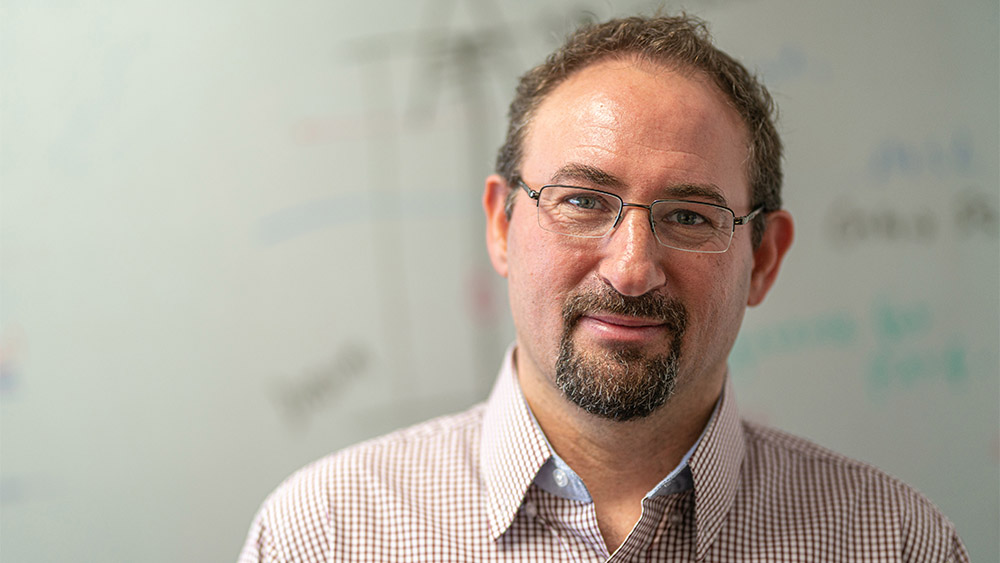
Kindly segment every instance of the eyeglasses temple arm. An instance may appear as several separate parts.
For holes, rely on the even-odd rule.
[[[762,204],[743,217],[736,217],[734,220],[734,225],[743,225],[754,219],[755,217],[763,211],[764,207]]]
[[[527,193],[530,198],[537,200],[540,194],[540,191],[536,191],[527,186],[519,177],[516,181],[519,186]]]

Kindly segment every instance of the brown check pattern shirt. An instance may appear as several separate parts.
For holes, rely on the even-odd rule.
[[[968,561],[968,555],[952,524],[923,495],[877,469],[776,430],[741,421],[729,385],[687,464],[694,485],[672,494],[646,495],[640,519],[620,548],[609,555],[599,530],[593,504],[553,494],[535,484],[536,476],[553,454],[521,394],[509,352],[489,400],[461,414],[443,417],[363,443],[317,461],[291,476],[264,502],[251,527],[239,562],[428,561],[811,561],[919,562]]]

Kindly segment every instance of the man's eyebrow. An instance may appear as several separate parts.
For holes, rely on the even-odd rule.
[[[594,187],[623,189],[627,186],[622,180],[610,173],[597,167],[580,163],[569,163],[559,168],[549,181],[550,184],[575,183],[583,183]],[[675,184],[662,189],[662,196],[657,199],[696,199],[705,200],[723,206],[728,206],[728,202],[724,196],[722,190],[713,184]]]
[[[599,187],[610,188],[620,188],[624,187],[624,183],[615,176],[599,168],[589,165],[578,163],[571,163],[561,166],[550,179],[550,183],[553,184],[580,182]]]
[[[702,185],[698,184],[680,184],[667,187],[664,192],[667,197],[673,199],[704,199],[721,206],[728,207],[728,203],[721,190],[713,184]]]

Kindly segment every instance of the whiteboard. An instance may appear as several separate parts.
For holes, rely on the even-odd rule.
[[[486,259],[479,195],[504,131],[505,110],[518,75],[538,61],[580,20],[655,10],[661,2],[425,0],[386,3],[225,1],[47,3],[9,0],[0,9],[0,557],[6,561],[122,561],[233,560],[262,498],[294,469],[351,443],[483,400],[513,334],[503,283]],[[797,239],[768,301],[749,312],[731,358],[731,372],[743,413],[877,465],[919,488],[955,522],[976,561],[998,560],[1000,457],[1000,254],[998,172],[998,7],[996,2],[705,0],[684,7],[708,19],[719,44],[762,74],[781,108],[780,128],[787,147],[785,200],[797,223]]]

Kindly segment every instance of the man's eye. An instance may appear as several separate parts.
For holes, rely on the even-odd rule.
[[[670,222],[685,226],[697,226],[707,223],[707,220],[700,214],[690,210],[682,209],[678,209],[666,217],[665,219]]]
[[[589,195],[576,195],[568,197],[564,200],[566,204],[573,206],[575,208],[583,210],[600,210],[606,207],[600,198]]]

